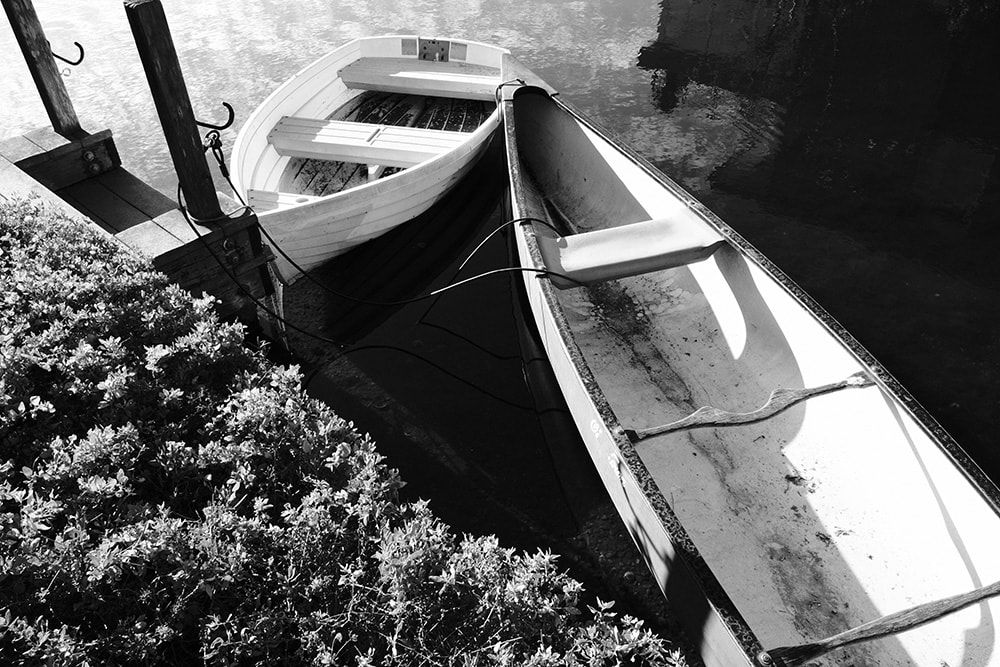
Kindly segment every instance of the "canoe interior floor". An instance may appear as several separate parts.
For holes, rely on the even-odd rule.
[[[493,111],[494,105],[489,102],[370,91],[364,91],[331,115],[328,120],[343,120],[387,125],[469,132],[475,131]],[[368,165],[347,162],[299,158],[290,160],[283,174],[279,188],[283,191],[314,196],[325,196],[367,183],[369,179]],[[377,174],[380,178],[390,175],[400,169],[389,167]]]

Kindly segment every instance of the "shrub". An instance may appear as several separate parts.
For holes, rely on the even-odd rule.
[[[370,440],[302,391],[298,369],[277,367],[244,345],[242,328],[216,319],[210,298],[193,299],[113,240],[29,202],[0,203],[0,277],[6,315],[0,331],[0,663],[16,665],[178,664],[197,661],[222,664],[664,664],[672,660],[664,644],[631,618],[618,618],[604,602],[582,609],[583,587],[560,571],[552,553],[525,554],[502,548],[493,537],[457,537],[421,503],[398,503],[399,476],[384,463]]]

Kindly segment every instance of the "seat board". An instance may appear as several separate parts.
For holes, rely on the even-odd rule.
[[[495,100],[496,89],[500,81],[500,69],[453,61],[439,62],[405,58],[361,58],[340,70],[340,78],[348,88],[378,90],[389,92],[425,94],[432,96],[484,100]]]
[[[269,142],[279,154],[287,156],[331,160],[398,167],[411,167],[457,147],[469,137],[469,133],[420,128],[389,126],[348,121],[322,120],[294,117],[283,117],[268,136]]]

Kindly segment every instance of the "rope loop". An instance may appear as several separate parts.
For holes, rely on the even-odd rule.
[[[220,172],[228,181],[229,177],[229,173],[224,154],[220,131],[215,128],[206,133],[203,143],[205,153],[210,150],[218,165]]]
[[[519,78],[515,78],[510,80],[502,82],[495,88],[495,100],[497,105],[499,106],[502,100],[501,98],[502,94],[502,89],[507,86],[523,86],[527,85],[523,79]]]

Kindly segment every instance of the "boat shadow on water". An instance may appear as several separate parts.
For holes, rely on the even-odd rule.
[[[503,225],[505,184],[502,139],[498,137],[466,179],[431,210],[408,223],[325,264],[285,290],[286,319],[329,340],[321,341],[291,330],[295,355],[305,364],[308,390],[372,436],[381,452],[406,482],[403,500],[429,499],[436,514],[460,533],[496,534],[504,544],[528,550],[551,549],[592,595],[619,601],[616,609],[643,617],[657,630],[673,632],[662,597],[649,577],[589,460],[553,378],[525,304],[519,277],[512,273],[489,276],[424,299],[418,297],[461,280],[510,265],[510,250],[498,234],[460,267],[488,233]],[[329,289],[354,298],[337,297]]]

